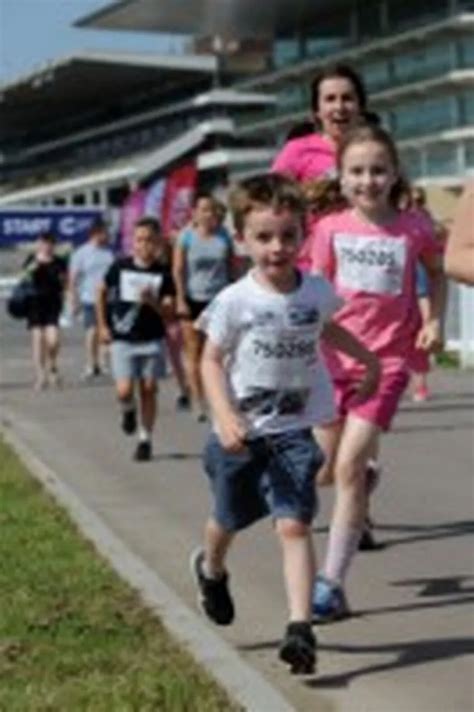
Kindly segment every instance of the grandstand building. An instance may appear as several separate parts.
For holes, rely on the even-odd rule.
[[[118,0],[76,23],[81,27],[120,30],[142,30],[189,35],[192,53],[171,57],[90,54],[57,61],[3,88],[0,94],[0,175],[3,185],[0,204],[33,202],[116,203],[129,185],[148,181],[191,156],[196,160],[200,178],[205,185],[219,185],[230,179],[267,166],[291,125],[309,115],[309,80],[322,65],[335,61],[349,62],[363,74],[370,94],[370,104],[397,140],[406,172],[421,185],[440,188],[447,199],[457,193],[467,174],[474,171],[474,2],[470,0],[275,0],[268,2],[207,0]]]
[[[149,183],[156,177],[191,159],[196,162],[201,182],[213,186],[225,181],[229,167],[253,161],[269,161],[273,153],[271,145],[258,139],[238,137],[236,120],[241,112],[259,114],[275,99],[250,91],[237,91],[231,87],[236,77],[245,75],[245,68],[231,74],[222,71],[216,58],[210,54],[194,54],[163,56],[88,52],[58,59],[7,85],[0,88],[0,205],[120,205],[130,187]]]

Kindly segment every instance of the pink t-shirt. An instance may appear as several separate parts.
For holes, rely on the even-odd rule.
[[[296,138],[287,142],[274,160],[271,171],[288,175],[299,182],[303,182],[321,177],[335,177],[336,153],[334,145],[325,137],[317,133],[313,133],[305,136]]]
[[[333,144],[320,134],[313,133],[305,136],[290,140],[284,146],[273,162],[272,171],[288,175],[299,182],[303,182],[319,178],[336,177],[336,151]],[[301,248],[298,260],[298,267],[304,271],[310,271],[311,237],[318,219],[317,215],[310,215],[307,221],[306,238]]]
[[[311,270],[321,273],[332,282],[336,292],[346,302],[333,318],[337,323],[346,328],[382,360],[384,373],[404,369],[413,346],[413,340],[419,324],[415,285],[415,268],[420,256],[439,254],[439,246],[433,233],[426,221],[409,212],[400,213],[392,223],[382,226],[372,224],[361,219],[350,209],[331,214],[318,221],[312,236]],[[325,348],[327,363],[334,378],[340,378],[358,371],[362,368],[352,359],[330,348]]]

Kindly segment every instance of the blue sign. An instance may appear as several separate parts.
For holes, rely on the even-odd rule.
[[[91,208],[62,207],[52,208],[34,208],[12,209],[0,207],[0,247],[26,241],[30,242],[36,239],[39,234],[45,232],[53,233],[58,241],[63,241],[79,244],[87,239],[89,230],[93,222],[98,218],[103,216],[103,210]]]

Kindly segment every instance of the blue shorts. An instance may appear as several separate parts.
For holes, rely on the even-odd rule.
[[[112,373],[115,380],[157,380],[166,376],[166,364],[163,345],[160,339],[152,342],[134,343],[118,340],[112,341],[110,352]]]
[[[97,327],[97,324],[95,306],[94,304],[87,304],[83,303],[82,306],[83,321],[83,325],[86,330]]]
[[[315,487],[315,474],[323,462],[324,457],[313,437],[310,428],[265,436],[251,441],[246,451],[238,454],[225,451],[216,434],[211,434],[206,445],[203,457],[205,469],[209,477],[214,498],[214,518],[226,531],[237,531],[270,514],[275,519],[287,518],[310,524],[316,512],[317,502]]]

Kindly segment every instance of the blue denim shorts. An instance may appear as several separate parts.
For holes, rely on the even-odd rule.
[[[274,519],[287,518],[310,524],[316,512],[317,500],[315,489],[315,474],[323,462],[324,457],[313,437],[310,428],[271,435],[252,440],[245,451],[237,454],[225,451],[215,433],[210,435],[203,454],[204,466],[210,481],[214,499],[213,517],[227,531],[237,531],[270,514]]]
[[[97,326],[95,306],[94,304],[89,304],[83,303],[82,306],[83,321],[83,325],[86,330]]]

